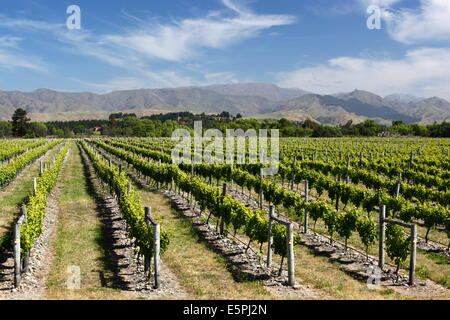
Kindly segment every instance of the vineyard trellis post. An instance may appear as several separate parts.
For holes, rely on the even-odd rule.
[[[336,200],[335,205],[336,211],[339,211],[339,207],[340,195],[340,191],[338,191],[336,195]],[[341,181],[341,176],[342,175],[338,174],[338,177],[337,180],[339,186]]]
[[[348,153],[347,157],[347,161],[346,174],[346,178],[345,183],[348,184],[349,184],[349,179],[350,163],[350,156]]]
[[[274,207],[275,206],[271,205],[269,211],[269,216],[268,235],[268,242],[267,261],[267,267],[270,268],[272,263],[272,246],[273,242],[272,229],[273,218],[275,213],[274,211]]]
[[[386,206],[382,205],[380,208],[380,229],[379,258],[379,266],[382,270],[384,265],[385,260],[384,257],[384,253],[385,227],[387,223],[394,224],[407,228],[409,228],[411,232],[410,237],[410,254],[409,277],[409,285],[414,285],[415,281],[416,256],[417,250],[417,226],[414,224],[410,224],[394,220],[386,219]]]
[[[396,187],[396,198],[398,198],[400,194],[401,183],[402,177],[402,173],[399,173],[398,181]]]
[[[33,179],[33,191],[35,195],[37,191],[37,179],[35,176]]]
[[[309,201],[309,184],[308,180],[306,180],[304,181],[305,193],[305,203],[308,203]],[[306,234],[308,231],[308,212],[306,208],[305,207],[304,218],[304,233]]]
[[[295,286],[295,275],[294,254],[294,234],[293,225],[292,223],[288,223],[287,228],[287,240],[286,238],[287,244],[288,267],[288,284],[293,287]]]
[[[291,189],[292,191],[294,187],[295,173],[295,169],[297,158],[295,155],[294,160],[292,164],[292,176]],[[303,158],[302,159],[303,161]]]
[[[273,222],[280,223],[286,227],[286,251],[288,263],[288,285],[294,287],[295,287],[295,274],[294,251],[294,235],[293,224],[289,222],[276,217],[274,207],[275,206],[271,205],[269,211],[269,231],[268,244],[269,242],[268,249],[268,259],[267,264],[270,268],[269,261],[269,256],[272,261],[272,244],[273,240],[271,230]]]
[[[387,206],[383,205],[378,209],[380,209],[379,214],[379,269],[383,269],[385,261],[385,256],[384,254],[385,250],[384,245],[385,247],[385,223],[386,207]]]
[[[22,269],[21,252],[21,226],[26,220],[27,215],[26,208],[22,206],[21,210],[21,214],[15,225],[14,232],[14,284],[16,288],[20,285]]]
[[[234,168],[233,163],[230,164],[231,172],[231,177],[230,181],[231,189],[235,188],[234,187],[233,172]]]
[[[259,199],[259,205],[261,211],[263,208],[263,192],[262,188],[263,182],[263,168],[260,168],[260,182]]]
[[[145,220],[148,227],[153,226],[153,253],[154,275],[154,286],[157,290],[160,285],[160,226],[151,216],[151,207],[145,207]]]

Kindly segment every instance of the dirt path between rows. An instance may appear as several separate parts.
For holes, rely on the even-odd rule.
[[[178,279],[167,267],[161,259],[160,282],[160,286],[157,290],[153,286],[154,280],[152,276],[149,280],[144,272],[144,266],[143,259],[136,255],[136,249],[133,243],[128,237],[126,223],[122,217],[116,198],[104,191],[109,189],[107,186],[102,184],[95,174],[94,169],[85,152],[82,149],[81,154],[87,168],[89,183],[92,185],[97,203],[97,208],[100,213],[100,218],[103,224],[103,229],[104,245],[106,250],[110,268],[114,271],[114,276],[112,287],[123,291],[130,298],[144,298],[148,299],[163,298],[182,298],[186,296],[186,293],[180,285]]]

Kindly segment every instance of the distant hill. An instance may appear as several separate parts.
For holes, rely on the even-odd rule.
[[[309,92],[300,89],[292,88],[281,88],[273,84],[267,83],[244,83],[242,84],[236,84],[214,85],[204,87],[205,89],[212,90],[223,95],[230,96],[228,95],[241,96],[251,96],[260,97],[268,100],[273,102],[282,101],[293,99],[309,93]]]
[[[393,120],[402,120],[409,123],[413,122],[430,123],[450,120],[450,102],[437,97],[429,98],[418,98],[410,95],[394,94],[382,97],[367,91],[355,90],[353,92],[330,95],[318,95],[298,89],[281,88],[271,83],[241,83],[237,84],[211,85],[201,87],[197,86],[178,88],[147,89],[116,91],[104,94],[98,94],[87,92],[60,92],[47,89],[39,89],[32,92],[0,91],[0,119],[8,121],[16,108],[22,108],[31,114],[32,119],[38,121],[107,118],[109,113],[122,111],[133,112],[140,114],[151,114],[161,112],[184,111],[215,113],[227,111],[233,114],[241,113],[244,117],[267,118],[279,119],[283,117],[294,120],[302,120],[309,118],[324,124],[342,124],[348,121],[359,122],[369,118],[381,123],[389,123]]]

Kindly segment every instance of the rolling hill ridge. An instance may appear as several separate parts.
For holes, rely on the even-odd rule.
[[[213,85],[200,87],[196,86],[177,88],[125,90],[101,94],[86,92],[62,92],[46,89],[39,89],[32,92],[8,91],[0,91],[0,119],[8,121],[16,108],[22,108],[31,114],[32,120],[77,120],[82,113],[84,119],[107,118],[110,112],[128,111],[140,114],[179,111],[186,111],[212,113],[227,111],[233,114],[241,113],[244,117],[267,118],[275,119],[286,118],[299,121],[309,118],[325,124],[343,124],[350,120],[360,122],[370,118],[381,123],[389,123],[393,120],[402,120],[408,123],[417,122],[425,124],[450,120],[450,102],[437,97],[423,98],[400,94],[392,94],[384,98],[368,91],[356,90],[352,92],[329,95],[314,94],[298,89],[281,88],[271,83],[244,83],[240,84]]]

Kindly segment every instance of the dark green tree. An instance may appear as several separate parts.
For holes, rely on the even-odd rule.
[[[11,122],[3,121],[1,121],[0,124],[0,137],[6,137],[11,136],[12,132],[12,126]]]
[[[14,113],[12,117],[12,129],[13,135],[18,137],[22,137],[26,135],[29,128],[29,124],[27,123],[31,120],[27,117],[27,112],[19,107]]]

